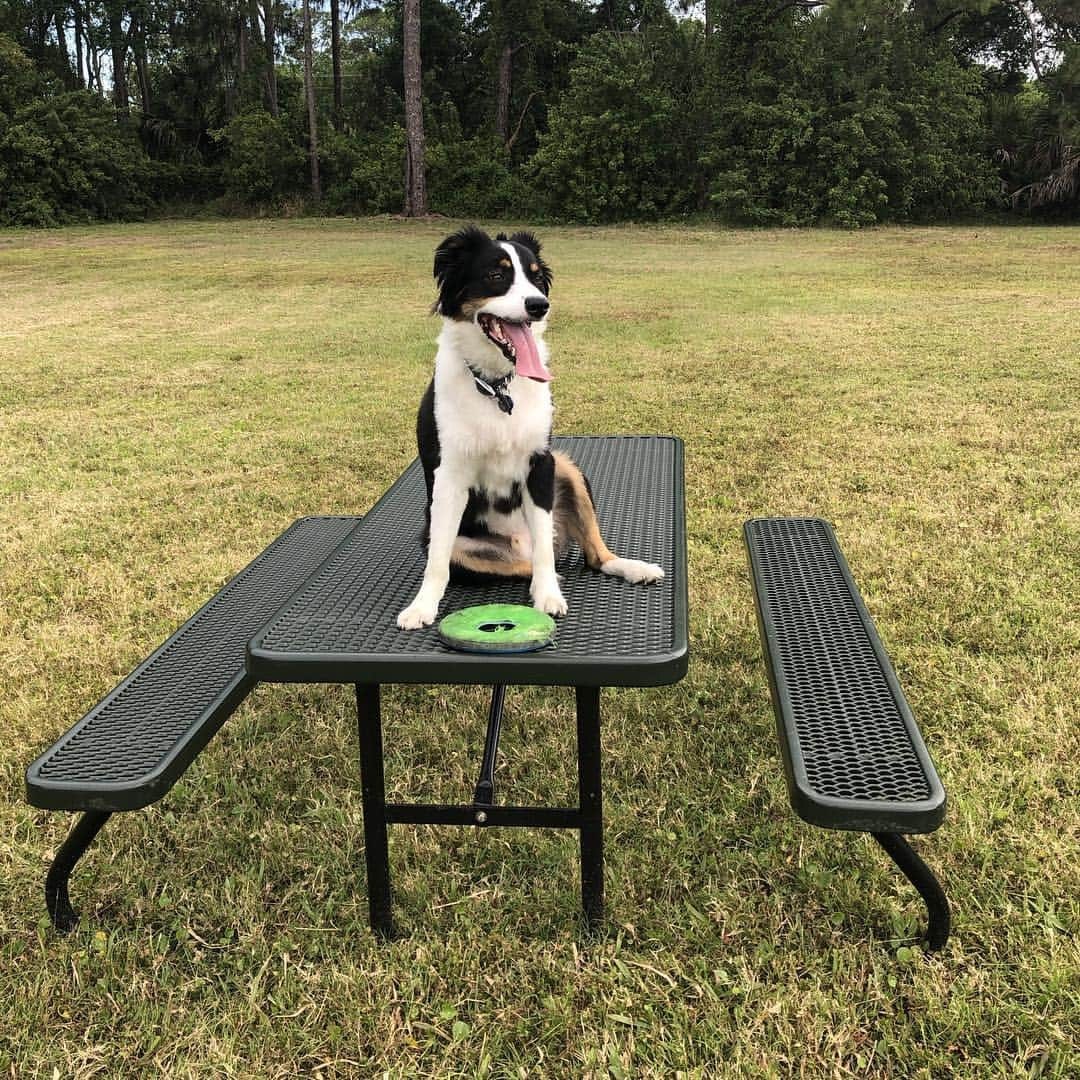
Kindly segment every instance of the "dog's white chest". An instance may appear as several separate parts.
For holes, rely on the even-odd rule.
[[[462,358],[440,349],[436,362],[435,385],[435,411],[441,462],[465,474],[470,486],[496,491],[507,490],[514,481],[521,482],[527,474],[530,455],[549,446],[553,409],[548,385],[515,377],[506,388],[514,404],[511,414],[502,411],[495,400],[477,390],[472,376]]]

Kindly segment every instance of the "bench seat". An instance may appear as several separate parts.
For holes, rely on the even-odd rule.
[[[780,747],[792,806],[802,819],[820,827],[871,832],[907,875],[909,869],[928,878],[914,884],[937,891],[931,902],[932,940],[943,942],[940,911],[935,921],[934,905],[945,904],[936,880],[900,834],[930,832],[942,824],[946,793],[830,524],[817,518],[758,518],[745,523],[744,534]]]
[[[248,641],[347,535],[360,519],[345,517],[308,517],[292,525],[28,768],[26,776],[27,801],[43,809],[129,811],[148,805],[164,795],[255,684],[244,668]]]
[[[26,796],[31,805],[48,810],[84,811],[88,818],[78,825],[54,864],[46,898],[55,921],[75,922],[66,902],[66,877],[111,812],[137,810],[163,797],[256,683],[244,668],[248,640],[278,610],[355,528],[359,517],[306,517],[294,523],[26,770]]]

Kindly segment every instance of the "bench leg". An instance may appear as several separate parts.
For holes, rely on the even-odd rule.
[[[68,889],[69,878],[76,864],[92,843],[111,815],[109,811],[87,811],[82,815],[57,853],[46,876],[45,889],[46,906],[54,927],[63,934],[73,930],[78,921],[78,915],[71,906]]]
[[[948,901],[940,884],[935,875],[903,836],[893,833],[872,833],[874,838],[893,860],[902,872],[916,888],[926,903],[928,913],[927,950],[934,951],[941,949],[946,942],[950,931],[950,910]]]
[[[374,933],[386,938],[392,937],[394,930],[392,918],[388,847],[380,700],[380,687],[376,684],[356,684],[362,795],[370,922]]]
[[[576,688],[576,715],[577,721],[582,901],[587,927],[595,930],[603,920],[604,899],[602,794],[600,720],[600,687],[580,686]]]

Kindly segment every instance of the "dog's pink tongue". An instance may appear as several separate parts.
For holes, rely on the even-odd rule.
[[[543,382],[550,381],[552,377],[540,360],[538,349],[530,327],[520,324],[504,322],[503,329],[513,344],[516,357],[516,371],[518,375]]]

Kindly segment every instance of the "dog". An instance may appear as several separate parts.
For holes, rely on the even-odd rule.
[[[422,583],[412,603],[398,614],[397,625],[406,631],[432,624],[450,577],[477,580],[528,578],[533,606],[555,617],[568,611],[554,563],[570,540],[578,543],[590,568],[635,583],[652,583],[665,577],[660,566],[615,555],[601,537],[588,480],[568,455],[550,450],[553,411],[545,332],[550,309],[551,270],[541,255],[541,245],[530,231],[492,237],[473,225],[448,236],[435,251],[433,272],[439,292],[432,312],[442,317],[434,375],[421,401],[417,419],[417,441],[427,489],[424,537],[428,553]]]

